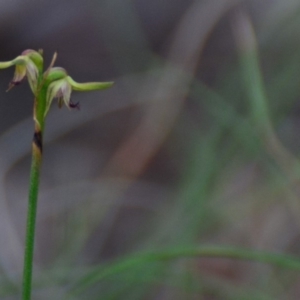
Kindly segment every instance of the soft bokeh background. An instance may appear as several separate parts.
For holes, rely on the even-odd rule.
[[[81,111],[70,111],[52,106],[46,125],[45,146],[38,214],[35,265],[35,299],[63,299],[81,277],[95,267],[138,252],[194,245],[225,245],[299,255],[300,246],[299,149],[300,42],[300,2],[291,0],[197,0],[62,0],[42,1],[0,0],[0,61],[10,60],[26,49],[44,49],[46,65],[55,51],[59,52],[56,64],[65,68],[76,81],[115,81],[115,86],[106,92],[72,93],[72,101],[81,103]],[[172,261],[165,264],[149,263],[132,267],[103,278],[70,299],[204,299],[300,299],[300,273],[259,264],[233,260],[196,258]],[[21,279],[32,130],[32,97],[26,82],[5,94],[7,86],[13,75],[13,68],[0,71],[0,299],[19,299]],[[252,73],[253,62],[242,57],[256,42],[258,46],[261,74]],[[259,74],[263,77],[264,86],[260,87]],[[255,34],[251,33],[252,22]]]

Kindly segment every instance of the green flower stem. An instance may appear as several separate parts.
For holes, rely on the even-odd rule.
[[[44,114],[46,98],[46,89],[41,89],[39,93],[36,98],[34,105],[34,111],[35,129],[34,136],[32,144],[32,161],[30,179],[29,197],[28,204],[27,223],[25,243],[24,263],[23,274],[23,288],[22,292],[23,300],[31,300],[32,280],[33,261],[34,251],[35,231],[36,223],[37,207],[39,183],[40,175],[40,171],[42,159],[43,138],[44,122]]]
[[[30,178],[29,199],[28,203],[27,224],[26,230],[25,249],[24,257],[23,278],[23,290],[22,292],[23,300],[30,300],[31,298],[32,275],[33,263],[34,248],[35,234],[35,229],[37,209],[38,192],[39,186],[40,171],[42,155],[35,143],[33,141],[32,152],[32,161]]]

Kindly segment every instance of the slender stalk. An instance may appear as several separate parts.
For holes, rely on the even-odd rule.
[[[27,221],[25,243],[23,274],[23,279],[22,300],[31,300],[32,283],[33,263],[34,252],[36,222],[37,208],[40,173],[41,164],[42,160],[43,138],[44,120],[45,122],[44,114],[46,95],[46,89],[41,88],[35,98],[33,116],[35,123],[35,129],[32,144],[32,160],[30,176],[29,196],[28,203]]]
[[[35,230],[36,219],[37,211],[38,191],[39,187],[40,171],[42,156],[42,137],[41,133],[35,132],[32,145],[32,161],[30,178],[29,197],[28,203],[27,224],[26,230],[25,249],[24,258],[23,277],[23,281],[22,300],[31,300],[32,281],[33,259],[34,252]]]

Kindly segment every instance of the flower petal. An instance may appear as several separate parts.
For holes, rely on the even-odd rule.
[[[26,64],[27,60],[28,59],[19,57],[12,61],[15,66],[16,64],[14,76],[10,83],[9,82],[9,86],[7,90],[8,91],[14,87],[14,86],[19,84],[24,78],[26,75]]]
[[[68,81],[65,79],[63,79],[63,81],[61,85],[60,91],[61,95],[61,97],[63,100],[63,101],[68,108],[70,108],[70,100],[72,88]]]
[[[10,67],[14,65],[14,61],[8,61],[6,62],[0,62],[0,69],[4,69]]]
[[[38,82],[38,70],[35,64],[30,60],[29,60],[26,66],[26,73],[30,87],[34,94],[37,88]]]
[[[43,55],[42,57],[41,53],[31,49],[29,49],[22,52],[21,56],[26,57],[30,59],[30,61],[32,61],[36,67],[38,71],[38,72],[42,72],[43,66]]]
[[[75,81],[69,76],[67,76],[67,80],[71,85],[73,89],[73,90],[80,91],[84,91],[101,90],[106,89],[111,87],[114,83],[115,82],[93,82],[83,83],[79,83]]]
[[[61,82],[65,79],[59,79],[61,80],[57,80],[49,84],[47,91],[46,101],[46,105],[45,109],[44,116],[46,116],[48,112],[52,102],[55,97],[57,97],[61,84]]]
[[[49,84],[47,91],[46,104],[45,113],[44,111],[44,116],[46,116],[48,112],[52,102],[54,98],[58,98],[59,99],[59,103],[60,107],[61,105],[62,100],[69,109],[70,107],[70,99],[72,88],[68,81],[67,82],[66,78],[61,78],[63,79],[56,80]]]

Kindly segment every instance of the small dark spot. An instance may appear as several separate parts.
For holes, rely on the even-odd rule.
[[[22,82],[20,81],[11,81],[10,84],[16,86],[14,85],[18,85]]]
[[[75,109],[80,110],[80,106],[79,102],[75,103],[73,103],[70,99],[69,106],[70,108],[74,108]]]
[[[7,88],[6,92],[10,91],[13,87],[20,84],[22,82],[20,81],[12,81],[9,83],[8,90]]]
[[[42,153],[43,144],[42,139],[42,133],[39,131],[34,133],[33,142]]]

